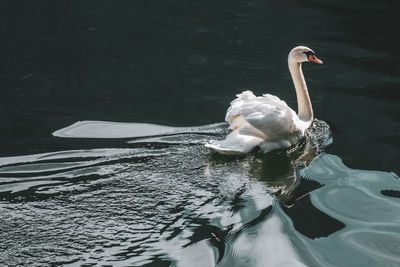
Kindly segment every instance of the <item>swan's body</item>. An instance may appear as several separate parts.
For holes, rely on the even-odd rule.
[[[304,134],[306,130],[311,124],[313,120],[313,111],[306,84],[301,67],[301,62],[312,61],[321,64],[323,62],[316,58],[313,51],[309,48],[303,46],[299,46],[291,50],[288,57],[288,64],[296,91],[298,106],[298,114],[289,107],[286,103],[275,96],[268,94],[257,97],[250,91],[245,91],[237,95],[236,99],[232,101],[225,118],[233,131],[223,141],[215,141],[207,144],[205,146],[223,154],[239,154],[249,152],[258,145],[263,152],[268,152],[276,149],[288,147],[296,143]]]

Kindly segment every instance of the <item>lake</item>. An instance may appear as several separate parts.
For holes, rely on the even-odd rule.
[[[398,99],[400,64],[396,1],[327,0],[283,1],[187,1],[183,0],[155,1],[1,1],[0,6],[0,238],[0,265],[54,266],[398,266],[400,262],[400,103]],[[266,93],[278,96],[296,111],[296,97],[287,64],[287,53],[296,45],[306,45],[313,49],[324,64],[302,64],[316,119],[306,137],[294,146],[264,154],[258,151],[239,156],[217,155],[203,146],[211,140],[224,138],[230,131],[224,119],[229,103],[242,91],[251,90],[258,95]]]

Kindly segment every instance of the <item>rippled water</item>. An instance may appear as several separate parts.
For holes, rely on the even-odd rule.
[[[400,148],[400,104],[397,95],[400,84],[400,59],[398,51],[397,1],[341,0],[268,1],[258,0],[219,1],[151,0],[123,0],[45,1],[0,1],[0,265],[50,266],[54,265],[179,266],[400,266]],[[294,45],[309,45],[325,65],[303,64],[304,71],[317,120],[305,139],[290,149],[264,154],[257,152],[238,157],[216,155],[203,146],[210,140],[225,137],[229,131],[222,121],[229,103],[237,93],[249,88],[256,94],[268,93],[277,95],[296,110],[296,97],[287,67],[287,54]]]
[[[225,123],[189,128],[179,128],[129,123],[118,123],[89,121],[78,123],[56,132],[57,136],[104,138],[107,131],[110,137],[131,137],[130,148],[121,149],[111,148],[63,151],[25,156],[1,158],[0,174],[1,178],[0,192],[2,221],[1,248],[8,252],[2,254],[2,261],[11,264],[69,264],[140,265],[215,266],[297,266],[378,265],[383,262],[394,266],[398,264],[400,251],[398,236],[392,235],[400,231],[400,204],[392,189],[400,186],[399,177],[392,173],[357,170],[347,168],[337,156],[322,152],[323,146],[330,143],[329,128],[325,123],[317,120],[306,139],[294,147],[265,155],[261,153],[238,157],[228,157],[210,153],[202,144],[213,138],[223,138],[227,131]],[[140,129],[143,135],[148,128],[148,134],[140,136],[134,129]]]

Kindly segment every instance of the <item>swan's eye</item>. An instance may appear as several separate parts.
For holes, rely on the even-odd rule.
[[[311,51],[306,51],[308,52],[303,52],[307,57],[308,61],[314,62],[319,64],[323,64],[323,62],[317,58],[313,52]]]
[[[306,55],[309,60],[312,56],[315,56],[313,52],[309,51],[307,51],[303,53],[307,54]]]

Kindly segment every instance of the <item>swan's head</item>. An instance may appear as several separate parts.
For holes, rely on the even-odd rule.
[[[305,62],[309,62],[309,61],[320,64],[323,64],[323,62],[316,57],[314,51],[311,49],[307,47],[303,46],[297,46],[291,50],[288,57],[288,61],[290,62],[292,61],[300,63]]]

